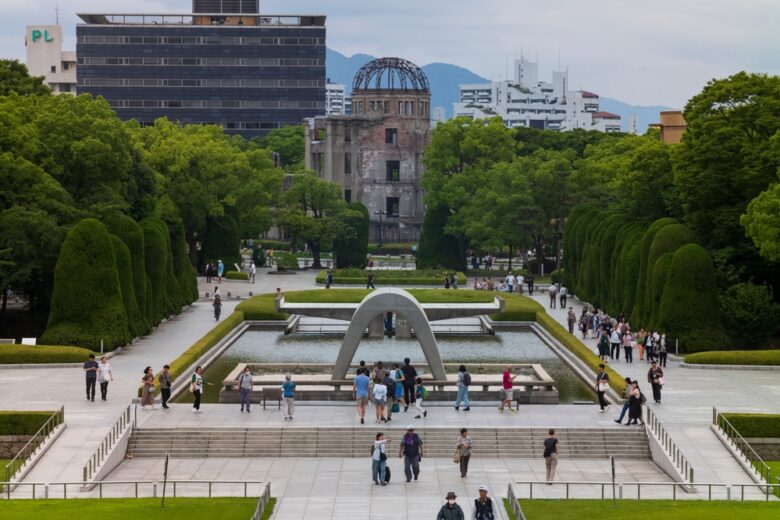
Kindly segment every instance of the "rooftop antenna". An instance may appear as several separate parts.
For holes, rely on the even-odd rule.
[[[561,49],[559,44],[558,49],[558,69],[560,72],[561,68]]]
[[[509,65],[508,54],[505,58],[505,80],[508,81],[509,79]]]
[[[55,4],[55,15],[56,25],[59,25],[59,13],[58,4]]]

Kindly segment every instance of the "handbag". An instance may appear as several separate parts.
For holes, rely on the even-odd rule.
[[[453,457],[453,463],[458,464],[460,463],[461,455],[461,450],[460,448],[456,448],[455,453]]]
[[[399,413],[400,411],[400,406],[398,402],[394,402],[392,405],[391,410],[392,413]]]
[[[195,383],[191,383],[189,387],[189,389],[190,393],[194,393],[195,389]]]
[[[387,454],[383,452],[380,452],[380,461],[386,461],[387,459]]]
[[[609,387],[608,383],[604,382],[599,382],[598,387],[598,391],[601,392],[607,392],[609,388]]]
[[[662,386],[665,384],[665,381],[664,377],[659,377],[658,380],[658,384]]]

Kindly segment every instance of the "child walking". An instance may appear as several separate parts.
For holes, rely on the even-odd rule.
[[[417,376],[416,380],[415,391],[415,403],[414,403],[418,413],[414,418],[418,419],[422,417],[427,417],[427,410],[424,409],[422,405],[424,400],[427,399],[428,392],[422,382],[422,378]]]

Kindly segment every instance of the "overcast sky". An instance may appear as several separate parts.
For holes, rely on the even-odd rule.
[[[711,78],[725,77],[740,70],[780,74],[780,0],[341,0],[261,0],[261,11],[278,14],[327,14],[327,46],[348,55],[360,52],[380,56],[401,56],[421,65],[436,61],[457,64],[493,80],[505,77],[507,64],[522,53],[540,61],[540,79],[548,79],[560,56],[562,67],[568,67],[571,87],[585,89],[634,104],[680,107]],[[65,49],[75,49],[75,12],[190,12],[191,0],[0,0],[0,57],[24,58],[24,26],[32,24],[55,23],[55,5],[59,4],[60,22],[65,32]]]

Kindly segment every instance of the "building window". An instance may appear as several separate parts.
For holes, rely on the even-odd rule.
[[[389,217],[399,217],[399,197],[386,197],[386,215]]]
[[[397,129],[395,128],[386,128],[385,131],[385,140],[386,144],[396,145],[397,143]]]
[[[69,70],[69,63],[67,62],[62,62],[62,70]]]
[[[349,125],[345,125],[344,128],[344,141],[346,142],[350,142],[352,141],[351,137],[351,126]]]
[[[396,182],[400,181],[400,161],[386,161],[386,180],[392,182]]]
[[[347,152],[344,155],[344,173],[348,175],[352,173],[351,164],[351,153]]]
[[[351,199],[352,191],[351,189],[345,189],[344,192],[344,198],[346,203],[351,203]]]
[[[56,73],[56,66],[54,65],[53,64],[50,68],[51,73]]]

